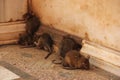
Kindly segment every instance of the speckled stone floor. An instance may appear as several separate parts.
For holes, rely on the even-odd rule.
[[[60,54],[53,53],[49,58],[45,60],[44,58],[47,54],[48,53],[42,50],[39,50],[35,48],[20,48],[20,46],[16,45],[3,45],[5,46],[0,46],[0,66],[4,66],[6,68],[10,70],[21,77],[21,78],[15,80],[120,80],[120,78],[112,74],[102,70],[96,67],[91,65],[91,69],[87,71],[85,70],[68,70],[62,69],[61,65],[56,65],[52,63],[52,60],[58,58],[58,55]]]

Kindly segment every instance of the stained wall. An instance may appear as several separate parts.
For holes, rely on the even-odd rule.
[[[69,33],[80,37],[87,40],[94,42],[98,44],[106,46],[120,51],[120,0],[32,0],[32,6],[34,11],[39,17],[43,24],[48,25],[49,25],[55,28]]]

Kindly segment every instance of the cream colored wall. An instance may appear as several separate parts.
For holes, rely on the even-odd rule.
[[[78,36],[91,41],[108,47],[113,48],[120,51],[120,0],[32,0],[32,4],[34,11],[40,18],[43,23],[47,25],[52,25],[53,27]]]
[[[22,15],[26,13],[27,9],[27,0],[0,0],[0,22],[7,22],[11,20],[12,18],[12,21],[21,20],[22,20]]]
[[[4,4],[5,0],[0,0],[0,22],[4,22],[5,20],[4,21],[5,17],[5,12],[4,14],[5,11],[4,10],[5,2]]]

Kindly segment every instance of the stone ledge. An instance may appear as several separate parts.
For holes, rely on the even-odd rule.
[[[107,71],[112,73],[118,76],[120,76],[119,72],[120,74],[120,52],[118,51],[117,51],[104,47],[91,42],[83,40],[83,46],[80,52],[83,54],[88,55],[90,56],[90,60],[91,64],[92,64]]]

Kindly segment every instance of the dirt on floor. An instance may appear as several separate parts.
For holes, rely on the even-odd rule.
[[[44,59],[48,52],[41,50],[39,50],[35,48],[20,48],[20,46],[18,45],[3,45],[5,46],[0,46],[0,65],[5,67],[12,71],[18,75],[22,77],[21,78],[16,80],[119,80],[120,78],[112,74],[100,69],[96,67],[91,65],[90,70],[67,70],[63,69],[61,65],[57,65],[52,63],[52,60],[57,59],[59,58],[59,54],[55,53],[52,54],[48,59]]]

